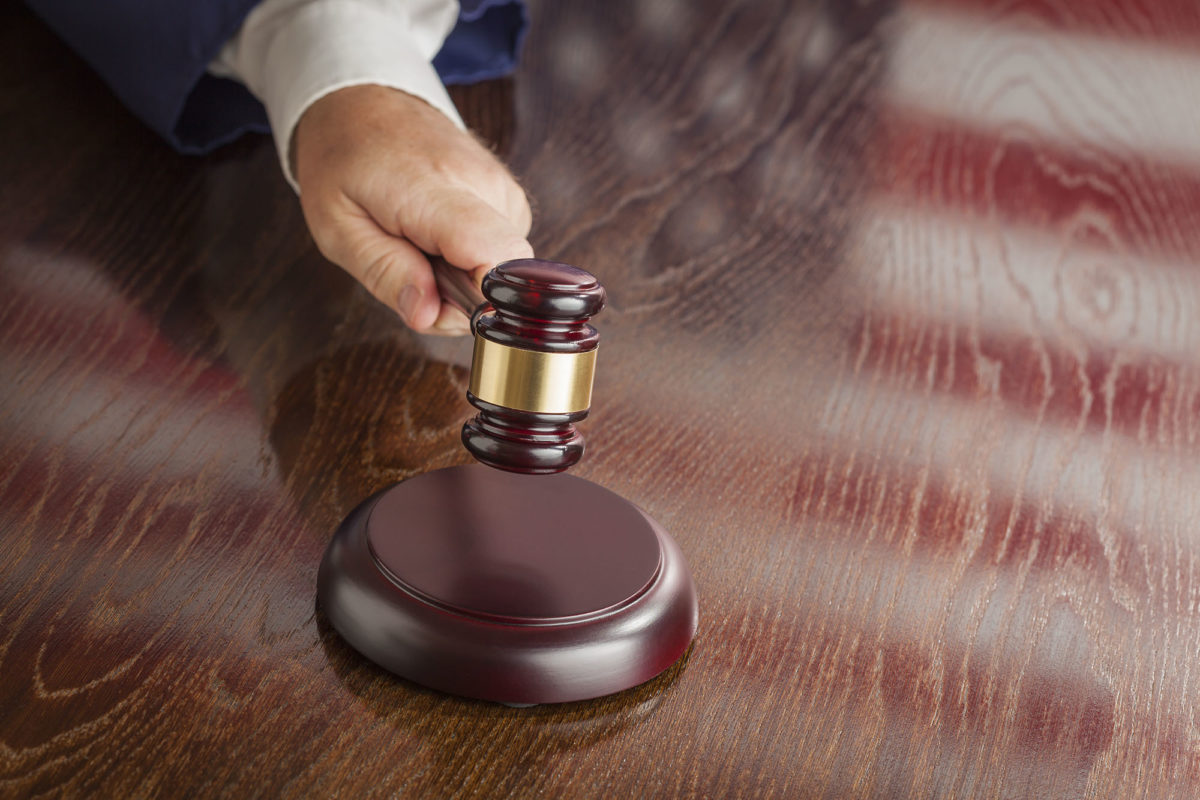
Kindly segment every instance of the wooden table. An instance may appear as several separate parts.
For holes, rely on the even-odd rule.
[[[1191,0],[937,0],[843,3],[542,3],[516,80],[457,94],[468,118],[502,150],[535,199],[537,252],[592,268],[611,292],[583,474],[642,505],[676,536],[699,584],[702,624],[690,655],[650,684],[598,701],[521,710],[438,695],[387,675],[344,646],[313,603],[316,566],[337,522],[364,497],[395,480],[470,459],[460,447],[465,343],[423,343],[316,252],[266,139],[246,139],[205,160],[176,156],[131,118],[93,75],[20,6],[0,10],[0,796],[39,796],[1156,798],[1200,795],[1200,16]]]

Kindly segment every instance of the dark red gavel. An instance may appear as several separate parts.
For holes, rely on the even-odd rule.
[[[452,467],[420,475],[385,489],[353,510],[334,536],[318,573],[318,601],[331,624],[361,653],[395,673],[442,691],[512,704],[563,702],[609,694],[649,680],[675,662],[690,644],[698,622],[693,582],[679,548],[665,531],[637,506],[593,482],[561,473],[583,455],[583,439],[574,425],[588,415],[599,334],[587,321],[605,305],[605,291],[591,274],[570,265],[534,259],[504,262],[484,277],[481,296],[466,272],[434,263],[441,294],[470,315],[475,347],[467,399],[479,413],[462,427],[463,444],[483,464]]]
[[[580,460],[584,449],[583,438],[574,425],[588,415],[599,335],[588,322],[605,304],[605,291],[591,274],[572,266],[533,259],[506,262],[490,272],[481,284],[488,305],[473,313],[472,325],[476,339],[467,399],[480,413],[463,427],[462,442],[480,462],[503,470],[531,474],[562,472]]]

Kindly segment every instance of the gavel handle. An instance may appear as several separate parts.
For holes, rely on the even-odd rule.
[[[480,308],[488,305],[480,290],[468,272],[451,266],[441,257],[431,257],[430,261],[439,291],[444,300],[460,310],[473,321]]]

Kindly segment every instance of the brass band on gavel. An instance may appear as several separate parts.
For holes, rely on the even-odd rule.
[[[537,413],[572,413],[589,410],[597,349],[579,353],[560,353],[540,352],[512,347],[476,335],[469,388],[469,392],[482,401],[506,408]]]

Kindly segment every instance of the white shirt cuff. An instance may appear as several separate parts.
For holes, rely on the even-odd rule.
[[[300,189],[291,172],[288,155],[294,129],[305,110],[324,95],[348,86],[376,83],[415,95],[444,113],[461,128],[465,127],[431,62],[458,18],[457,2],[396,3],[379,0],[267,0],[252,12],[235,38],[229,42],[211,66],[209,72],[239,79],[266,107],[284,175],[298,194]]]

